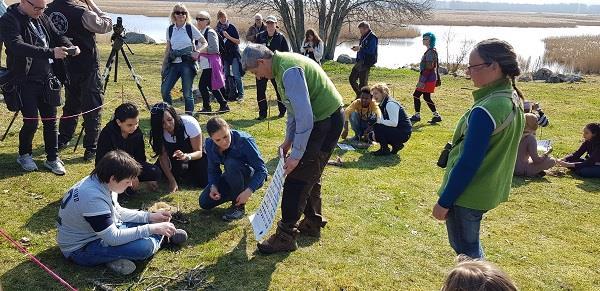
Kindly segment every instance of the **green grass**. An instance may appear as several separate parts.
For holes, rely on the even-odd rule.
[[[454,254],[448,243],[444,224],[435,221],[430,214],[443,173],[435,164],[439,151],[450,137],[457,119],[470,105],[472,84],[467,80],[445,76],[443,85],[434,96],[444,120],[439,126],[418,126],[400,157],[378,158],[361,151],[333,154],[342,156],[345,168],[328,167],[324,174],[323,211],[330,221],[319,240],[300,238],[297,252],[267,256],[258,255],[250,225],[246,219],[230,224],[219,221],[225,207],[210,211],[200,211],[197,204],[199,189],[185,189],[174,194],[146,193],[125,200],[125,207],[140,208],[163,200],[178,206],[191,218],[191,224],[181,226],[191,235],[187,248],[162,250],[130,276],[114,276],[103,267],[89,268],[79,267],[63,259],[55,242],[56,231],[54,223],[59,201],[66,190],[92,170],[92,164],[83,162],[81,148],[75,154],[71,148],[60,153],[69,172],[65,177],[57,177],[47,171],[23,173],[15,161],[21,120],[16,122],[6,140],[0,144],[0,226],[15,238],[27,237],[31,239],[29,250],[69,282],[81,289],[93,289],[91,279],[114,284],[122,283],[118,288],[143,289],[164,280],[169,289],[185,288],[185,282],[170,281],[156,275],[172,276],[200,265],[203,286],[222,290],[303,289],[364,289],[439,290],[447,271],[454,265]],[[488,213],[482,224],[482,238],[488,260],[496,263],[509,274],[523,290],[594,289],[600,287],[600,180],[582,180],[568,174],[536,179],[514,179],[510,200]],[[574,150],[580,143],[582,126],[600,116],[599,78],[590,76],[581,84],[551,84],[527,83],[520,85],[528,98],[541,102],[551,121],[551,126],[538,134],[554,141],[555,155],[562,156]],[[276,148],[284,137],[284,119],[254,122],[257,112],[253,77],[247,75],[244,79],[247,89],[243,104],[231,104],[232,111],[224,116],[235,128],[247,131],[255,137],[271,172],[276,164]],[[44,290],[61,289],[60,285],[4,241],[0,245],[0,281],[5,290]],[[134,45],[136,55],[131,57],[137,71],[144,77],[143,87],[151,102],[160,101],[160,65],[164,46]],[[370,76],[371,83],[382,81],[392,85],[393,94],[412,112],[412,92],[417,79],[416,73],[408,70],[375,69]],[[144,107],[140,96],[124,65],[119,71],[119,84],[110,83],[105,99],[107,104],[103,118],[103,125],[123,98]],[[351,66],[328,63],[324,67],[348,103],[353,99],[347,80]],[[44,159],[41,126],[34,141],[34,156],[40,166]],[[249,213],[256,209],[265,191],[259,190],[248,205]],[[12,115],[3,108],[0,116],[3,132]],[[148,112],[143,110],[141,125],[145,132],[149,129]],[[102,46],[103,58],[107,56],[108,46]],[[276,115],[276,107],[272,104],[271,115]],[[207,117],[202,116],[199,121],[205,124]]]

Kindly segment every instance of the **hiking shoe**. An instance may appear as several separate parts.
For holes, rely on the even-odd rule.
[[[61,176],[66,174],[66,171],[64,167],[64,163],[58,158],[55,159],[57,160],[51,161],[46,160],[44,163],[44,166],[50,170],[55,174]]]
[[[188,235],[186,231],[182,229],[176,229],[176,231],[174,235],[173,235],[169,238],[169,242],[176,245],[181,245],[187,241],[188,237]]]
[[[25,154],[19,156],[16,161],[21,165],[22,169],[28,172],[30,172],[38,170],[38,168],[35,162],[32,158],[32,154]]]
[[[83,158],[84,161],[89,162],[94,160],[96,155],[96,151],[94,150],[85,150]]]
[[[107,263],[106,264],[107,267],[114,272],[115,272],[122,275],[128,275],[132,273],[136,270],[136,266],[135,263],[130,260],[124,259],[121,259]]]
[[[411,115],[410,120],[413,124],[414,123],[421,121],[421,119],[420,115],[416,114],[412,116]]]
[[[299,232],[297,228],[291,229],[285,228],[280,221],[277,228],[276,233],[272,235],[266,240],[257,244],[258,251],[264,254],[271,254],[279,252],[288,252],[295,251],[298,247],[296,240],[296,238]]]
[[[321,233],[321,228],[322,228],[326,225],[327,221],[322,221],[322,219],[309,218],[305,218],[299,222],[298,229],[301,235],[303,235],[313,237],[320,237]]]
[[[437,123],[442,121],[442,119],[440,115],[435,115],[435,117],[434,115],[430,121],[428,121],[428,123],[433,124]]]
[[[229,212],[223,215],[222,218],[224,221],[229,222],[243,218],[245,214],[245,205],[242,205],[238,206],[232,205]]]
[[[398,152],[404,148],[404,144],[400,144],[396,145],[393,145],[390,153],[393,154],[397,154]]]
[[[387,146],[382,146],[380,149],[372,153],[375,156],[386,156],[392,154]]]
[[[222,105],[221,105],[218,111],[221,113],[225,113],[230,111],[230,109],[228,105],[226,104]]]
[[[203,109],[198,112],[200,113],[211,113],[212,111],[210,107],[206,108],[201,108]]]

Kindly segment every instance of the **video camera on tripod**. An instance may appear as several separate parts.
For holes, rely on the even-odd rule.
[[[123,32],[124,34],[125,29],[122,23],[122,17],[117,17],[117,23],[113,25],[113,33],[111,37],[111,41],[113,41],[117,38],[122,38],[124,37]]]

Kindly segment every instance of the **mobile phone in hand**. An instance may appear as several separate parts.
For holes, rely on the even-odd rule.
[[[66,49],[67,55],[71,56],[75,55],[77,51],[77,47],[71,47]]]

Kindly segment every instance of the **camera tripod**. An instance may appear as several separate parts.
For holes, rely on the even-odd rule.
[[[117,23],[113,27],[114,34],[111,37],[112,45],[112,49],[106,63],[104,71],[102,75],[102,80],[104,80],[103,87],[103,96],[105,92],[110,78],[110,72],[114,63],[114,82],[117,82],[118,76],[119,53],[121,54],[127,65],[131,73],[131,76],[137,87],[143,99],[148,110],[150,110],[150,106],[142,88],[140,76],[136,74],[123,46],[127,47],[128,51],[133,55],[135,55],[134,53],[126,42],[123,36],[124,29],[121,17],[117,17]],[[76,151],[84,131],[84,127],[83,124],[74,148],[74,152]]]

